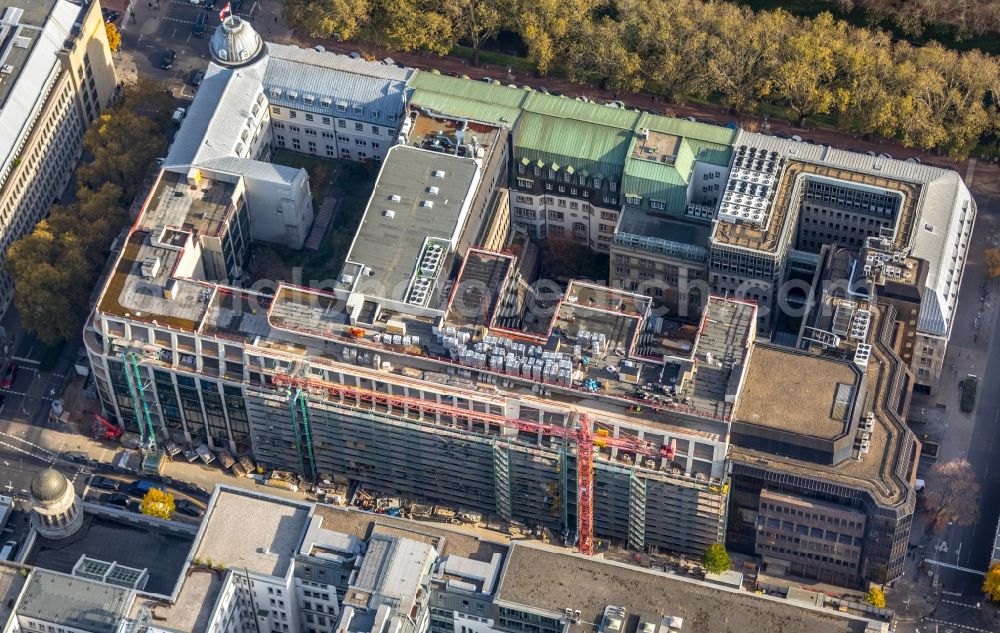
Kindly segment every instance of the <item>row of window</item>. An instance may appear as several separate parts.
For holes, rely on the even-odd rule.
[[[331,98],[322,97],[318,99],[320,107],[327,108],[335,106],[336,111],[344,113],[348,112],[348,104],[340,100],[334,104]],[[314,106],[317,100],[314,95],[306,94],[302,96],[302,103],[308,106]],[[294,91],[287,91],[283,96],[288,102],[295,103],[298,101],[299,94]],[[355,105],[350,108],[351,113],[357,116],[365,116],[365,109],[359,105]],[[270,95],[272,99],[282,98],[282,89],[277,88],[271,88]],[[381,113],[379,110],[369,110],[368,113],[369,118],[378,119]],[[387,113],[386,118],[390,122],[395,121],[396,117],[395,113]],[[280,108],[276,106],[272,106],[272,110],[277,113],[280,113]],[[294,109],[289,108],[289,112],[294,112]]]
[[[375,125],[370,125],[370,131],[373,135],[378,136],[382,134],[382,127]],[[364,132],[366,128],[364,123],[358,122],[354,122],[354,130],[358,132]],[[346,129],[347,125],[347,121],[343,119],[336,119],[338,128]],[[332,118],[323,116],[320,120],[323,125],[332,125]],[[305,113],[303,118],[308,122],[314,122],[315,118],[313,114]],[[299,116],[295,110],[288,110],[288,118],[295,119]],[[282,111],[280,107],[272,107],[272,113],[281,115]],[[387,134],[392,133],[388,130],[386,130]]]
[[[550,181],[560,181],[568,184],[575,183],[581,186],[587,186],[588,182],[588,174],[582,172],[576,175],[572,168],[567,168],[560,170],[557,166],[554,170],[552,167],[543,170],[542,166],[536,164],[532,169],[532,174],[536,177],[543,177]],[[592,188],[597,189],[602,188],[604,180],[600,176],[595,176],[590,180]],[[518,174],[527,174],[528,170],[524,159],[518,163]],[[609,191],[613,193],[617,192],[618,182],[614,180],[607,181]]]
[[[864,526],[863,522],[837,516],[805,510],[788,506],[783,504],[763,501],[759,505],[762,511],[769,511],[775,514],[804,518],[815,523],[820,522],[842,527],[851,530],[863,530]]]

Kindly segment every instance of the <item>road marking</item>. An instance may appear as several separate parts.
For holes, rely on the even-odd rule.
[[[955,601],[947,600],[942,599],[941,602],[944,603],[965,607],[975,608],[976,605],[972,604],[967,604]],[[946,591],[941,593],[947,593]]]
[[[978,633],[993,633],[992,631],[985,629],[939,620],[932,618],[927,618],[926,621],[934,623],[970,631],[974,631]]]
[[[0,388],[0,392],[11,394],[15,395],[22,396],[22,397],[28,395],[24,392],[20,392],[7,389],[4,389]]]

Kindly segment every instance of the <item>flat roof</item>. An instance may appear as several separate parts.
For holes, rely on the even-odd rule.
[[[133,619],[137,618],[142,607],[150,607],[157,623],[179,633],[201,633],[208,630],[208,625],[219,595],[225,583],[224,576],[215,571],[203,569],[194,569],[185,577],[180,591],[174,603],[166,603],[161,600],[152,600],[139,595],[133,603],[129,617]]]
[[[460,327],[473,327],[490,324],[504,288],[514,266],[514,259],[508,255],[469,248],[462,264],[449,303],[446,321]]]
[[[558,552],[538,546],[517,543],[512,546],[497,598],[499,603],[510,603],[544,611],[558,618],[568,609],[581,610],[580,623],[569,626],[571,633],[588,632],[599,626],[606,606],[613,605],[624,608],[631,623],[641,616],[673,616],[685,619],[684,629],[717,633],[743,633],[750,631],[773,633],[836,633],[865,631],[866,621],[806,608],[777,599],[740,591],[730,591],[624,564]]]
[[[161,227],[179,228],[202,236],[217,236],[233,204],[234,183],[213,179],[202,174],[200,170],[193,169],[196,174],[190,180],[187,173],[163,171],[148,203],[139,221],[140,226],[156,231]]]
[[[430,114],[421,109],[409,112],[412,122],[407,138],[408,145],[446,154],[457,154],[461,156],[473,157],[466,152],[470,145],[487,150],[497,142],[501,129],[493,125],[467,119]]]
[[[755,327],[756,304],[714,296],[710,296],[705,308],[700,329],[693,350],[694,367],[678,394],[697,410],[728,418],[733,410],[731,401],[735,397],[740,375],[744,370],[747,351],[752,340]]]
[[[739,395],[733,415],[734,420],[759,426],[780,429],[799,434],[829,439],[840,437],[848,430],[853,410],[860,391],[861,374],[851,362],[826,357],[804,351],[756,343],[750,350],[743,387]]]
[[[506,552],[508,548],[505,544],[476,537],[462,531],[439,527],[420,522],[395,518],[382,514],[375,514],[354,509],[317,504],[314,507],[314,516],[321,518],[323,529],[346,534],[365,540],[375,533],[407,538],[433,545],[441,557],[453,555],[489,563],[495,554]]]
[[[180,578],[195,535],[191,531],[155,527],[146,523],[132,523],[125,518],[86,513],[83,527],[72,539],[61,541],[52,541],[39,537],[24,561],[28,564],[61,573],[70,574],[82,556],[134,568],[147,570],[149,575],[143,592],[170,596]]]
[[[703,248],[707,247],[711,226],[703,223],[684,219],[654,215],[642,209],[634,207],[626,207],[621,216],[615,233],[629,234],[644,237],[675,242],[682,244],[699,246]]]
[[[878,503],[888,506],[895,506],[913,499],[911,480],[913,473],[911,466],[919,449],[914,434],[905,424],[907,377],[911,377],[905,364],[894,352],[883,345],[884,328],[893,328],[892,321],[887,321],[882,311],[875,305],[868,341],[872,346],[870,359],[866,369],[866,393],[862,411],[874,413],[874,425],[869,452],[859,459],[850,459],[831,465],[774,455],[763,451],[732,445],[730,455],[735,469],[740,464],[747,464],[751,467],[792,473],[805,477],[817,477],[823,480],[868,491]],[[800,403],[781,394],[782,401]]]
[[[396,145],[389,150],[346,261],[363,265],[365,269],[356,287],[357,291],[375,297],[401,302],[406,301],[411,282],[415,278],[423,248],[429,237],[451,244],[453,237],[460,231],[461,213],[477,182],[479,167],[474,160],[406,146]],[[437,273],[447,265],[443,257]]]
[[[26,577],[22,573],[22,567],[7,563],[0,565],[0,622],[6,623],[13,610],[13,606],[27,581]]]
[[[288,573],[309,518],[310,505],[270,496],[261,496],[248,491],[218,486],[203,521],[195,555],[203,560],[210,559],[231,568],[245,569],[263,575],[283,577]]]
[[[118,630],[119,622],[124,618],[129,607],[132,595],[131,590],[36,569],[32,572],[21,600],[15,609],[19,616],[91,633],[113,633]]]

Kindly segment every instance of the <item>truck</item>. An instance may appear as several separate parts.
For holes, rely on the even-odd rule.
[[[122,429],[112,423],[105,418],[96,414],[92,426],[92,437],[96,439],[102,439],[112,441],[117,441],[123,434]]]
[[[13,559],[16,553],[18,545],[16,541],[8,540],[4,545],[2,549],[0,549],[0,560],[5,561],[9,561]]]

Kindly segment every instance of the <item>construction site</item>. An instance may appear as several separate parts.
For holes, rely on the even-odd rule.
[[[522,528],[592,553],[598,541],[697,554],[724,536],[727,489],[725,474],[730,418],[755,322],[754,304],[712,297],[693,342],[671,340],[672,324],[652,315],[650,297],[577,281],[559,292],[538,290],[513,254],[477,248],[469,243],[504,243],[510,225],[497,220],[493,157],[397,146],[390,151],[335,288],[325,292],[282,283],[269,295],[200,280],[197,262],[198,221],[164,197],[151,197],[108,281],[85,339],[108,419],[136,436],[149,455],[186,443],[196,450],[247,456],[262,468],[298,472],[309,482],[333,472],[353,499],[360,488],[399,498],[401,505],[428,504]],[[241,187],[221,187],[202,169],[190,187],[226,193],[231,199],[215,201],[219,208],[242,209]],[[193,227],[183,241],[163,239],[178,227]]]

